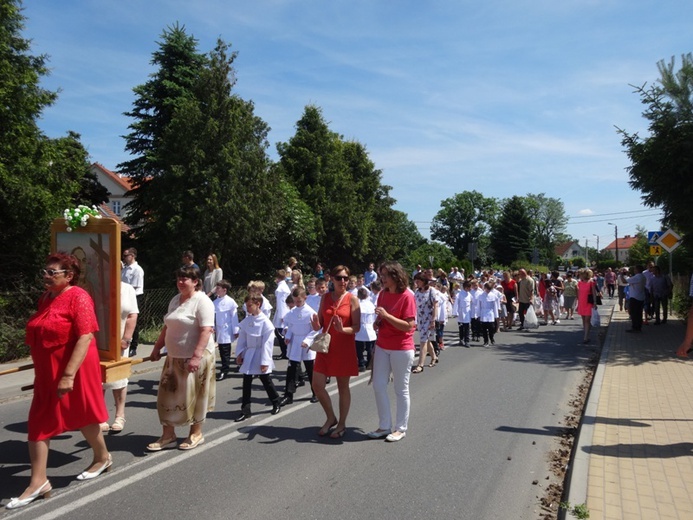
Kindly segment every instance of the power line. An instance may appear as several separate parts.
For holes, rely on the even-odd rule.
[[[618,215],[634,213],[651,212],[655,211],[657,212],[661,212],[661,209],[642,209],[640,210],[633,210],[621,212],[606,213],[586,215],[580,215],[568,218],[585,218],[598,217],[612,215]]]

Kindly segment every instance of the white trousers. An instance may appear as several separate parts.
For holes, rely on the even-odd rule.
[[[409,382],[415,350],[386,350],[376,345],[373,362],[373,386],[379,419],[379,429],[403,432],[407,431],[410,408]],[[390,402],[387,389],[390,378],[390,373],[393,373],[394,386],[396,401],[396,421],[393,429]]]

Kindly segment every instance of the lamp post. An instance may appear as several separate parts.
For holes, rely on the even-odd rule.
[[[617,225],[612,223],[608,223],[608,225],[613,225],[615,229],[615,253],[616,267],[618,267],[619,258],[618,237],[618,230]]]
[[[592,235],[596,237],[596,246],[597,254],[599,254],[599,242],[600,238],[599,235],[595,234]]]
[[[589,262],[588,243],[588,239],[587,237],[583,237],[585,240],[585,261],[586,267],[589,267]]]

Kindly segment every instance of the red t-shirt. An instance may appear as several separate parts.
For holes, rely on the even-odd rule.
[[[396,318],[404,320],[412,319],[416,320],[416,305],[414,295],[410,291],[405,289],[403,293],[394,293],[384,290],[379,293],[378,302],[378,306],[383,308],[390,314]],[[378,336],[376,344],[380,347],[387,350],[412,350],[415,348],[413,339],[414,335],[414,328],[406,332],[400,330],[391,325],[387,320],[379,318],[379,323]]]

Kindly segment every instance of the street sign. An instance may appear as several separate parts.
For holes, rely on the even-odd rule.
[[[662,246],[665,250],[671,253],[680,245],[681,241],[681,237],[676,232],[670,229],[658,238],[657,244]]]
[[[657,245],[657,243],[658,239],[665,233],[662,231],[648,231],[648,245],[652,246]]]
[[[649,248],[649,255],[652,256],[661,256],[662,252],[662,247],[658,245],[650,245]]]

